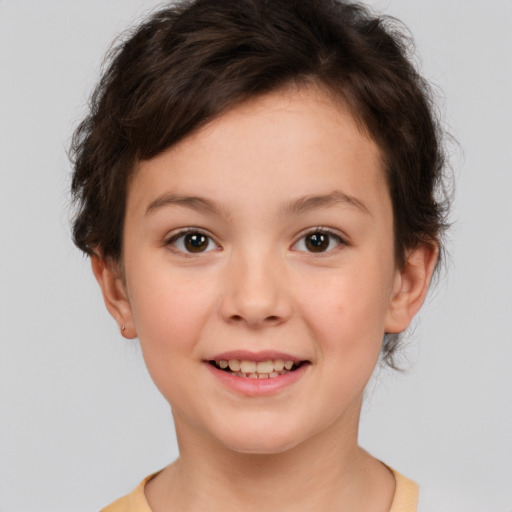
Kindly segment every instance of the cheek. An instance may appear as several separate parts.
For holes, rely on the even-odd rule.
[[[311,293],[312,287],[305,287],[300,293],[302,298],[301,305],[303,316],[319,342],[318,347],[321,356],[326,356],[344,365],[353,364],[358,365],[366,358],[374,359],[379,354],[384,333],[384,325],[390,297],[390,279],[388,275],[383,276],[382,270],[375,272],[367,267],[362,272],[340,272],[314,287],[319,291],[316,295]]]
[[[197,277],[193,280],[185,275],[173,271],[165,264],[160,267],[154,264],[146,271],[139,269],[131,275],[130,286],[130,297],[134,320],[143,353],[150,373],[159,366],[166,368],[173,364],[178,353],[186,353],[194,355],[194,349],[204,326],[214,306],[214,288],[205,280],[199,280],[204,283],[199,287]]]

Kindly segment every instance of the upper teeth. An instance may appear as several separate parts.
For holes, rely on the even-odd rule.
[[[247,374],[255,373],[260,374],[270,374],[274,372],[280,372],[285,369],[290,371],[293,366],[294,362],[290,360],[283,360],[279,359],[262,361],[258,362],[246,360],[229,359],[231,360],[215,360],[216,365],[223,369],[229,368],[232,372],[239,372]]]

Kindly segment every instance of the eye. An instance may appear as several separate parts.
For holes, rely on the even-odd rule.
[[[206,252],[216,249],[218,246],[209,236],[199,231],[185,231],[177,234],[171,237],[165,244],[170,245],[179,252],[194,254]]]
[[[317,253],[326,252],[330,251],[341,245],[346,245],[346,242],[338,235],[329,231],[319,229],[309,233],[300,238],[292,247],[294,250]]]

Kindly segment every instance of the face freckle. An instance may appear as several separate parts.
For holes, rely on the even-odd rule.
[[[319,434],[356,427],[362,391],[378,359],[397,274],[393,253],[393,223],[391,203],[376,144],[359,130],[349,112],[315,89],[286,90],[273,93],[240,105],[154,159],[140,163],[129,188],[124,231],[123,259],[129,310],[151,376],[172,407],[177,430],[208,436],[223,446],[244,452],[273,453],[290,448]],[[223,358],[262,364],[288,359],[295,363],[291,371],[259,385],[214,366]]]

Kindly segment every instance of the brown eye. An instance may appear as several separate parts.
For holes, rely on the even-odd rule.
[[[318,230],[305,235],[296,242],[293,247],[294,250],[312,253],[318,253],[327,252],[337,248],[341,245],[347,245],[345,241],[338,235],[330,231]]]
[[[310,252],[321,252],[325,251],[329,248],[330,240],[330,236],[325,233],[313,233],[305,237],[305,244],[307,248]]]
[[[218,247],[210,237],[200,232],[189,232],[183,233],[184,232],[175,236],[167,243],[176,249],[177,251],[190,254],[208,252]]]
[[[186,248],[189,252],[203,252],[208,246],[208,237],[202,234],[195,233],[193,234],[189,234],[185,236],[184,240],[184,244]]]

